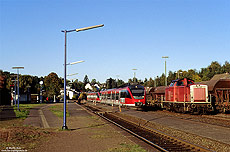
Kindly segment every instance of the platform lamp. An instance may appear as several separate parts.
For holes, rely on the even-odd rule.
[[[65,65],[72,65],[84,62],[86,61],[82,60],[81,61],[71,62],[73,63],[68,63]],[[66,75],[69,76],[77,75],[79,73],[76,73],[72,74]],[[72,78],[72,80],[73,80],[73,79]]]
[[[24,67],[12,67],[12,69],[17,69],[17,88],[18,86],[17,91],[17,103],[18,107],[17,110],[19,111],[20,110],[19,107],[19,96],[20,98],[19,91],[19,69],[24,69]]]
[[[43,95],[42,97],[42,91],[43,87],[42,86],[44,82],[42,81],[39,82],[40,86],[40,103],[41,105],[43,98],[42,100]]]
[[[177,73],[177,78],[180,79],[180,74],[184,73],[180,71],[178,71],[174,73]]]
[[[167,81],[166,68],[166,59],[170,57],[166,56],[162,56],[162,58],[165,58],[165,86],[167,86]]]
[[[137,69],[134,68],[134,69],[131,70],[134,70],[134,81],[136,81],[135,77],[136,78],[136,72],[135,72]],[[135,83],[135,82],[134,83]]]
[[[60,32],[64,32],[65,34],[65,39],[64,54],[64,102],[63,117],[63,124],[62,128],[63,130],[68,129],[67,125],[66,124],[66,67],[67,65],[66,60],[67,42],[67,33],[74,32],[74,31],[78,32],[87,30],[95,28],[102,27],[105,25],[104,24],[98,25],[97,25],[83,28],[71,30],[64,30]]]

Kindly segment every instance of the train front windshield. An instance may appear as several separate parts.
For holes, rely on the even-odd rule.
[[[144,89],[140,88],[136,89],[131,89],[132,94],[134,98],[135,99],[144,99]]]

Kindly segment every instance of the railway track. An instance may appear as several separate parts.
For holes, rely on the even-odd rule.
[[[159,111],[159,113],[166,115],[170,117],[176,117],[180,119],[190,120],[191,121],[200,122],[202,123],[214,125],[223,127],[230,128],[230,117],[224,117],[212,115],[191,115],[179,113],[175,113],[166,111]]]
[[[151,129],[145,127],[133,122],[123,119],[115,114],[111,112],[108,112],[102,111],[98,108],[91,106],[87,105],[83,106],[88,110],[98,115],[108,121],[112,123],[126,131],[140,139],[149,144],[155,148],[161,151],[168,151],[172,152],[177,151],[175,152],[182,151],[190,151],[194,152],[198,151],[202,151],[206,152],[211,151],[203,147],[198,146],[183,140],[175,138],[160,131],[151,128]]]

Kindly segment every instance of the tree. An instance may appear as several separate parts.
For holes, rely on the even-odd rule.
[[[118,79],[117,83],[117,87],[124,85],[126,83],[122,80]]]
[[[60,94],[60,90],[61,84],[62,83],[61,80],[56,73],[53,72],[51,73],[47,76],[44,79],[44,84],[47,96],[47,97],[52,98],[53,98],[54,95],[58,96]]]
[[[210,80],[208,77],[208,69],[206,68],[201,68],[201,70],[199,74],[200,78],[201,76],[202,81],[206,81]]]
[[[72,88],[79,92],[80,92],[85,90],[84,86],[85,87],[84,83],[80,81],[76,80],[75,80],[72,85]]]
[[[20,91],[22,92],[26,92],[29,91],[28,88],[31,88],[32,82],[32,76],[28,75],[20,75],[19,80],[20,84],[19,82],[19,85],[21,89]]]
[[[145,77],[143,86],[146,87],[148,86],[148,79],[146,78]]]
[[[167,79],[167,84],[169,84],[173,81],[171,80],[175,80],[176,78],[176,73],[174,71],[174,73],[171,71],[169,71]],[[179,71],[178,70],[178,72],[179,72]]]
[[[89,84],[89,80],[87,75],[86,74],[83,81],[84,85],[85,86],[88,82]]]
[[[222,67],[222,71],[221,69],[222,73],[230,73],[230,64],[227,60],[223,66]]]
[[[183,74],[184,77],[191,79],[193,79],[194,75],[196,75],[196,71],[192,69],[187,70],[189,71],[184,71]]]
[[[10,96],[11,98],[9,91],[11,90],[7,89],[6,85],[7,87],[7,82],[8,76],[7,76],[8,74],[0,70],[0,105],[5,105],[10,104]]]
[[[153,79],[150,77],[150,79],[149,79],[147,87],[154,87],[154,83],[155,83]]]
[[[91,85],[93,85],[97,84],[97,83],[96,79],[92,79],[91,81]]]
[[[109,89],[116,88],[117,86],[116,80],[115,80],[111,78],[110,78],[106,80],[106,88]]]
[[[159,86],[165,86],[165,74],[163,73],[159,79]]]
[[[201,77],[197,74],[194,74],[192,78],[193,81],[194,79],[194,82],[201,82],[202,81]]]
[[[216,74],[220,74],[221,72],[221,66],[217,61],[213,61],[215,62],[212,62],[210,66],[208,66],[208,72],[209,70],[208,74],[208,78],[210,79]]]
[[[128,83],[133,83],[134,82],[133,79],[128,79]]]
[[[157,84],[154,86],[158,87],[156,86],[160,86],[160,78],[157,76],[155,80],[155,84]]]

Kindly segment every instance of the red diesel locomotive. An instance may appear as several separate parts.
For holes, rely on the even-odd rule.
[[[163,94],[161,90],[157,92],[158,88],[151,89],[149,95],[151,98],[148,97],[149,100],[147,102],[152,104],[161,105],[161,108],[164,108],[171,111],[182,112],[190,111],[191,112],[199,112],[204,111],[202,112],[210,111],[212,108],[211,102],[209,101],[208,94],[208,87],[207,85],[199,84],[195,84],[193,80],[186,78],[182,79],[173,80],[172,82],[169,86],[164,88],[164,92]]]

